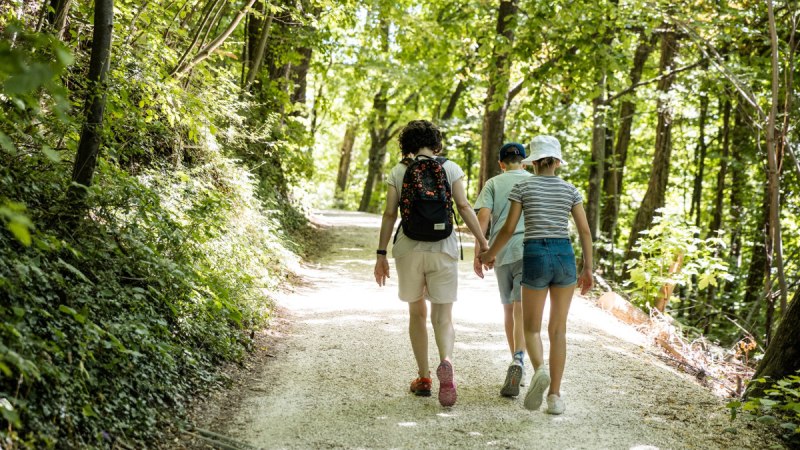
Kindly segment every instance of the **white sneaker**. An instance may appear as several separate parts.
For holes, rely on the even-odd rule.
[[[545,391],[549,386],[550,382],[550,378],[549,373],[546,367],[543,366],[536,370],[531,380],[531,384],[524,400],[524,405],[527,410],[537,410],[541,407],[543,400],[543,395]]]
[[[552,394],[547,396],[547,403],[548,407],[546,412],[549,414],[558,415],[562,414],[565,410],[565,404],[563,400],[558,395]]]

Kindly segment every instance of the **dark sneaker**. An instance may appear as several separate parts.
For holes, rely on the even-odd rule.
[[[515,397],[519,395],[521,382],[523,374],[523,367],[515,360],[508,368],[507,373],[503,387],[501,389],[501,395],[507,397]]]
[[[540,367],[534,374],[531,380],[530,386],[526,395],[524,402],[525,408],[531,410],[538,410],[543,402],[543,395],[550,383],[550,378],[549,373],[546,367]]]
[[[419,377],[412,382],[410,388],[411,392],[418,396],[422,396],[427,397],[431,396],[431,390],[432,382],[431,378],[427,377]]]
[[[444,360],[439,365],[436,372],[439,383],[439,392],[438,397],[439,401],[442,406],[451,406],[455,404],[457,399],[456,384],[454,378],[454,372],[452,364],[448,361]]]

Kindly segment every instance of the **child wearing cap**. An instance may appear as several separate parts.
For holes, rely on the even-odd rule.
[[[519,221],[508,243],[497,255],[494,265],[501,300],[504,310],[504,328],[508,344],[512,357],[512,361],[507,370],[505,381],[500,392],[502,396],[517,397],[524,378],[524,365],[525,343],[523,331],[521,292],[524,223]],[[533,176],[522,168],[522,162],[526,155],[524,145],[517,143],[507,143],[499,150],[499,163],[502,173],[488,180],[481,191],[475,204],[481,229],[485,235],[487,229],[490,229],[489,244],[493,243],[507,219],[509,210],[509,195],[515,184]],[[480,258],[476,255],[474,266],[476,274],[482,274],[483,268]]]
[[[409,335],[413,352],[418,366],[418,377],[411,382],[410,391],[417,396],[430,396],[432,383],[428,358],[427,306],[426,299],[430,302],[430,315],[440,359],[436,372],[439,383],[438,399],[442,406],[451,406],[457,401],[457,396],[452,357],[454,342],[454,329],[452,321],[452,307],[457,297],[459,246],[456,232],[452,232],[447,238],[432,242],[415,240],[405,235],[401,226],[398,230],[392,252],[397,270],[400,300],[408,303],[409,313]],[[387,176],[388,188],[380,233],[374,275],[379,286],[384,286],[389,274],[389,265],[386,251],[396,221],[407,164],[401,162],[396,165]],[[433,158],[442,150],[442,134],[434,124],[425,120],[415,120],[408,123],[400,133],[398,140],[404,157]],[[451,188],[451,194],[460,214],[470,231],[476,235],[481,231],[475,214],[467,199],[463,170],[456,164],[449,160],[441,164]],[[488,250],[488,242],[480,236],[476,252]]]
[[[565,163],[558,140],[551,136],[539,135],[530,143],[530,156],[522,160],[533,164],[535,175],[516,184],[509,195],[510,204],[507,220],[488,251],[480,255],[482,263],[492,267],[500,251],[513,235],[520,218],[524,214],[524,233],[522,295],[525,342],[535,370],[524,403],[527,409],[538,410],[542,403],[545,390],[549,387],[547,398],[547,413],[560,415],[565,409],[560,390],[566,357],[566,330],[567,316],[576,285],[581,288],[581,294],[585,294],[592,287],[592,239],[583,206],[583,198],[574,186],[555,175],[555,170]],[[541,336],[541,325],[544,307],[548,292],[550,297],[550,314],[548,332],[550,341],[549,370],[544,364]],[[578,277],[575,258],[568,232],[568,222],[571,214],[578,230],[583,256],[583,266]]]

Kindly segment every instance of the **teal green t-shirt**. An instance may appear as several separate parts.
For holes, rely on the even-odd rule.
[[[533,175],[522,169],[505,172],[488,180],[480,194],[474,206],[475,209],[488,208],[492,211],[489,241],[490,245],[494,242],[500,230],[505,224],[509,209],[509,195],[512,189],[518,182],[528,179]],[[523,240],[525,229],[524,220],[521,216],[514,233],[509,241],[497,256],[495,265],[500,266],[516,262],[522,259],[523,253]]]

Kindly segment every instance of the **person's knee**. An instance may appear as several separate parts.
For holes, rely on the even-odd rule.
[[[409,314],[411,319],[416,320],[425,320],[427,316],[427,308],[424,300],[420,300],[409,304]]]
[[[448,308],[437,305],[433,305],[431,312],[431,322],[433,326],[447,326],[452,324],[452,317],[450,313],[450,309]]]
[[[566,324],[562,324],[551,322],[548,325],[548,334],[551,340],[554,338],[566,338]]]

